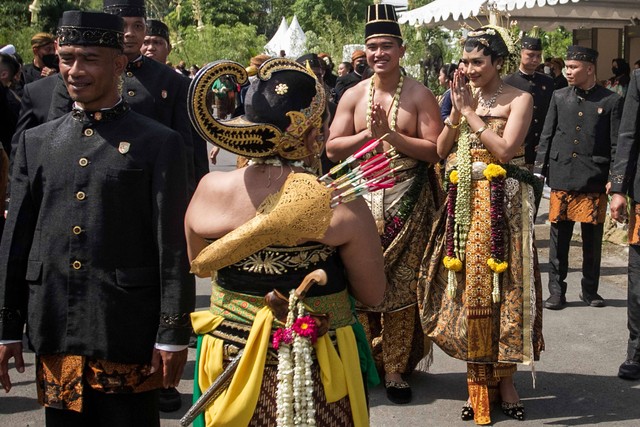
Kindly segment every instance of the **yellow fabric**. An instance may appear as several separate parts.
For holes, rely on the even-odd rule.
[[[346,396],[348,392],[346,380],[344,374],[345,370],[341,359],[327,334],[318,338],[315,345],[316,355],[320,369],[321,378],[325,391],[326,400],[329,404],[335,402]]]
[[[336,336],[338,345],[344,368],[344,374],[347,385],[354,424],[356,427],[365,426],[369,426],[369,420],[366,400],[360,366],[357,345],[354,333],[351,326],[336,329]]]
[[[239,365],[228,388],[205,411],[205,421],[207,426],[234,426],[248,425],[252,416],[258,400],[260,391],[273,319],[273,315],[268,307],[263,307],[256,315]],[[369,426],[369,420],[363,383],[356,340],[351,325],[336,329],[337,352],[327,333],[319,338],[315,345],[315,349],[327,402],[336,402],[348,394],[355,427]],[[223,341],[206,334],[216,329],[225,318],[206,311],[200,311],[190,314],[194,330],[197,334],[204,335],[200,351],[199,378],[199,388],[205,391],[222,372]]]

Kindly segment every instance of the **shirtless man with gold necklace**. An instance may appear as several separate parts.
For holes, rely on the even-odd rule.
[[[418,317],[416,286],[420,263],[435,217],[436,203],[433,170],[427,163],[437,163],[436,140],[443,127],[437,102],[432,92],[420,83],[403,73],[399,65],[405,49],[394,9],[391,5],[376,4],[369,6],[365,35],[365,51],[368,63],[375,73],[372,78],[361,82],[346,92],[341,98],[326,147],[329,158],[334,161],[344,160],[370,139],[386,136],[378,151],[393,149],[400,155],[396,162],[401,168],[395,188],[377,191],[370,195],[369,205],[378,225],[385,256],[385,270],[389,284],[384,304],[377,307],[360,307],[360,318],[371,341],[379,368],[384,370],[388,398],[395,403],[408,403],[411,399],[411,388],[401,375],[409,375],[425,354],[424,337]]]

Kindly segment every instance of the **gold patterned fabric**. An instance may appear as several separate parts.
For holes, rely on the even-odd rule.
[[[192,272],[206,278],[213,272],[237,262],[270,245],[295,245],[298,241],[320,239],[324,236],[329,226],[333,213],[330,204],[332,191],[319,183],[314,175],[303,173],[292,173],[287,178],[280,191],[267,197],[260,206],[254,218],[218,239],[202,250],[191,264]]]
[[[401,182],[391,189],[374,192],[368,199],[369,206],[375,218],[382,216],[384,225],[381,238],[384,251],[385,271],[388,283],[383,303],[375,308],[359,306],[359,318],[362,322],[373,349],[378,371],[407,374],[412,372],[420,360],[430,355],[431,344],[424,334],[417,319],[417,306],[416,293],[418,276],[420,265],[441,198],[442,198],[433,167],[425,165],[407,157],[403,157],[397,161],[403,169]]]
[[[91,359],[81,356],[61,354],[52,355],[38,355],[36,362],[37,393],[39,402],[42,406],[82,412],[83,404],[83,388],[87,385],[98,391],[106,393],[137,393],[149,391],[162,387],[162,372],[149,373],[150,365],[116,363],[97,359]]]
[[[508,269],[500,275],[500,302],[494,303],[492,299],[493,273],[487,264],[491,251],[490,183],[481,174],[471,180],[471,222],[462,270],[456,274],[457,288],[454,298],[447,295],[448,271],[441,262],[446,254],[446,224],[448,220],[445,206],[436,225],[423,260],[418,289],[422,325],[425,332],[441,349],[451,356],[475,364],[487,365],[482,369],[487,370],[496,363],[518,363],[529,364],[538,359],[543,348],[541,283],[533,235],[534,205],[533,189],[525,183],[509,177],[505,181],[505,197],[504,210]],[[476,395],[476,404],[488,408],[488,376],[476,376],[470,383],[469,392]],[[476,136],[470,134],[472,162],[499,163],[488,150],[481,148]],[[487,126],[501,135],[507,120],[499,118],[484,118]],[[456,166],[456,155],[454,151],[447,160],[447,173]],[[511,162],[525,170],[523,159],[518,157]]]
[[[571,221],[591,224],[595,225],[604,223],[606,217],[607,203],[608,202],[606,194],[602,193],[583,193],[572,191],[556,190],[552,190],[550,195],[549,214],[549,221],[553,223],[561,221]]]

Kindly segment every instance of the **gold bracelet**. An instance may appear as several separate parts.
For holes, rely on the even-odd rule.
[[[444,124],[448,127],[452,129],[457,129],[460,125],[460,123],[456,124],[453,124],[448,116],[444,121]]]
[[[478,139],[479,141],[481,136],[481,135],[486,129],[487,131],[487,127],[488,126],[484,125],[476,131],[474,132]]]

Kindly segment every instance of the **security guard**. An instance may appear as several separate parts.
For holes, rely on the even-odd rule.
[[[575,222],[581,222],[583,244],[582,287],[581,300],[593,307],[605,306],[605,300],[598,294],[603,226],[607,205],[606,187],[610,168],[615,156],[623,99],[618,95],[596,84],[595,65],[598,52],[589,48],[578,46],[570,46],[567,53],[566,68],[570,86],[554,91],[538,148],[534,172],[547,178],[551,191],[549,217],[551,223],[549,260],[551,268],[549,274],[549,289],[551,296],[544,302],[547,309],[562,309],[566,304],[566,282],[569,248]]]
[[[521,59],[518,71],[509,75],[504,78],[504,82],[519,89],[532,94],[534,104],[533,109],[533,115],[530,127],[525,140],[525,162],[532,167],[535,160],[537,148],[554,87],[552,78],[542,73],[536,71],[542,60],[542,44],[540,38],[526,36],[522,38],[521,47]]]
[[[25,131],[19,139],[12,179],[12,198],[0,250],[0,341],[0,383],[7,392],[12,388],[7,363],[14,357],[17,370],[23,373],[22,334],[26,322],[30,347],[35,351],[40,403],[46,406],[46,426],[95,425],[130,426],[159,426],[158,389],[177,385],[186,361],[190,329],[189,313],[194,309],[194,282],[189,270],[183,224],[188,200],[185,147],[178,132],[133,111],[118,92],[119,79],[128,62],[123,53],[123,19],[105,13],[66,11],[58,31],[62,76],[75,103],[72,111],[58,119]]]
[[[640,69],[636,69],[632,75],[626,96],[620,129],[618,146],[615,160],[611,174],[611,182],[610,193],[612,197],[610,206],[612,218],[621,221],[626,219],[627,211],[627,200],[625,196],[628,194],[632,200],[628,242],[629,246],[628,271],[628,296],[627,303],[629,336],[626,359],[619,368],[618,376],[623,379],[640,380],[640,170],[638,166],[640,159]]]

